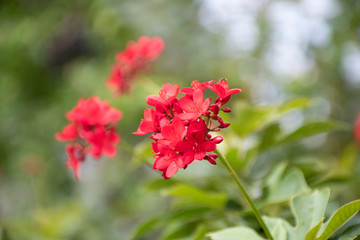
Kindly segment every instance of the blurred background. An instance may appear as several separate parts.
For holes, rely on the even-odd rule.
[[[137,225],[151,216],[169,211],[172,200],[160,194],[146,192],[143,187],[150,179],[159,179],[160,176],[120,149],[117,158],[96,160],[88,159],[82,166],[82,178],[78,183],[65,165],[66,156],[63,143],[54,140],[54,133],[61,130],[67,122],[63,115],[75,106],[79,98],[97,95],[122,111],[124,116],[118,126],[123,141],[132,146],[143,140],[148,144],[147,139],[131,135],[137,128],[146,105],[145,99],[148,94],[157,94],[162,84],[168,82],[185,87],[193,80],[206,81],[227,77],[230,87],[245,89],[233,100],[264,107],[278,105],[294,97],[311,98],[313,103],[310,108],[293,111],[279,120],[278,124],[283,132],[291,132],[309,120],[333,119],[346,122],[352,127],[360,108],[360,0],[282,0],[197,0],[167,1],[161,0],[131,1],[98,0],[90,1],[0,0],[0,239],[130,239]],[[130,94],[116,98],[105,85],[117,52],[124,49],[128,41],[137,40],[141,35],[158,36],[164,39],[166,47],[149,74],[138,80]],[[352,130],[328,134],[316,135],[292,147],[284,148],[280,158],[292,159],[297,153],[305,151],[333,164],[346,147],[351,149],[353,137]],[[212,167],[202,163],[188,172],[180,173],[175,178],[186,177],[193,181],[201,181],[200,166]],[[354,188],[360,180],[354,181],[345,195],[341,190],[335,190],[347,201],[359,196],[359,190]],[[320,183],[317,179],[312,182],[313,171],[304,174],[310,184]],[[266,170],[258,170],[251,178],[260,178],[266,175]],[[156,234],[143,239],[157,239]]]

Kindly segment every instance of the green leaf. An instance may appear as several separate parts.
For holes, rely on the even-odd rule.
[[[133,239],[134,239],[141,236],[146,234],[158,228],[161,224],[161,218],[159,217],[154,217],[144,222],[139,226],[138,226],[133,235]]]
[[[301,195],[293,199],[291,203],[291,209],[295,217],[296,227],[290,236],[293,236],[294,239],[304,239],[307,231],[317,224],[323,217],[325,213],[326,208],[330,193],[330,190],[327,188],[320,190],[316,190],[311,194]]]
[[[326,132],[340,130],[344,130],[348,129],[348,125],[344,123],[340,122],[330,121],[325,121],[323,122],[316,122],[308,123],[302,126],[298,129],[286,136],[281,139],[279,143],[286,143],[299,140],[303,138],[309,137],[318,134]]]
[[[191,207],[189,208],[182,208],[178,210],[173,210],[170,215],[169,221],[175,220],[181,222],[187,222],[191,221],[198,220],[202,219],[204,214],[209,212],[210,211],[209,208],[205,207]]]
[[[310,190],[305,180],[303,173],[298,169],[292,169],[284,174],[286,166],[286,164],[282,163],[277,166],[272,172],[272,174],[268,177],[267,181],[267,186],[268,196],[259,204],[262,208],[267,205],[272,204],[284,202],[290,200],[291,198],[300,194],[309,192]]]
[[[283,238],[287,239],[292,240],[304,240],[308,230],[314,227],[324,215],[326,207],[330,192],[329,189],[326,188],[321,190],[316,190],[309,194],[303,194],[294,198],[290,202],[290,207],[293,214],[295,218],[296,225],[294,226],[290,225],[286,220],[279,218],[270,218],[266,217],[265,220],[266,223],[269,227],[271,232],[276,233],[279,239]],[[284,236],[284,228],[286,231],[286,238]]]
[[[176,184],[180,183],[180,181],[172,179],[169,179],[165,180],[161,178],[162,179],[156,179],[147,184],[145,187],[146,190],[154,191],[158,191],[170,188],[170,187],[174,187]]]
[[[265,128],[264,132],[263,132],[261,141],[259,146],[259,150],[265,150],[277,144],[278,143],[278,139],[280,135],[281,132],[279,124],[273,124],[266,128]]]
[[[287,101],[279,108],[279,112],[286,112],[293,109],[298,108],[305,108],[312,104],[312,100],[308,98],[295,98]]]
[[[169,240],[180,239],[191,236],[196,229],[197,225],[198,227],[198,222],[191,222],[184,224],[180,222],[173,222],[175,223],[171,223],[170,226],[167,226],[165,232],[163,233],[162,240]]]
[[[231,120],[232,124],[230,125],[235,132],[240,136],[244,136],[256,131],[260,130],[265,127],[273,123],[281,118],[285,114],[289,111],[295,109],[300,108],[304,108],[309,106],[312,100],[305,98],[295,98],[297,99],[292,99],[279,106],[256,106],[252,105],[242,102],[238,102],[234,107],[235,119]]]
[[[355,142],[351,142],[350,144],[346,146],[339,160],[340,167],[339,170],[341,174],[347,175],[351,174],[357,168],[353,167],[356,162],[358,154],[358,147],[356,143]]]
[[[171,196],[176,197],[177,202],[181,204],[187,203],[192,204],[200,205],[202,206],[206,206],[213,209],[221,209],[225,206],[226,200],[226,195],[222,193],[210,193],[186,184],[180,184],[167,190],[166,193]]]
[[[207,235],[213,240],[265,240],[265,239],[259,236],[253,229],[246,227],[233,227],[231,228],[227,228],[216,232],[210,233]]]
[[[319,235],[319,230],[320,230],[317,226],[317,225],[322,224],[323,220],[323,219],[315,226],[316,228],[317,229],[312,228],[306,236],[306,240],[325,240],[329,238],[334,232],[344,224],[357,213],[360,209],[360,200],[356,200],[345,205],[338,209],[330,219],[329,221],[322,226],[322,229],[324,229],[319,237],[311,238],[314,234]]]
[[[235,119],[232,121],[231,128],[240,136],[244,136],[254,131],[258,130],[269,123],[275,119],[276,112],[274,107],[255,106],[247,104],[243,102],[239,102],[235,107],[233,112],[236,113]]]
[[[277,240],[287,240],[287,231],[282,220],[282,219],[271,218],[267,218],[265,217],[266,221],[265,219],[267,225],[270,230],[271,228],[271,235]]]
[[[207,224],[200,224],[202,225],[198,225],[191,238],[193,240],[203,240],[205,238],[206,234],[209,230],[207,226],[205,225]]]

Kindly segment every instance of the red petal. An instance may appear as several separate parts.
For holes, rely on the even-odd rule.
[[[202,91],[200,90],[202,89],[197,88],[199,89],[195,89],[193,94],[193,98],[195,105],[200,106],[203,104],[204,100],[204,96]]]
[[[214,151],[216,148],[216,144],[212,141],[206,141],[202,143],[201,142],[200,148],[205,151],[208,152]]]
[[[164,170],[164,169],[168,168],[169,164],[170,164],[167,158],[165,157],[160,157],[156,159],[154,163],[154,169]]]
[[[179,118],[183,120],[192,120],[198,117],[199,116],[195,113],[182,113],[178,115]]]
[[[178,142],[175,148],[176,151],[182,152],[186,153],[184,152],[192,151],[192,144],[188,142],[184,141],[179,141],[181,142]]]
[[[171,178],[178,170],[178,168],[175,162],[172,162],[166,170],[165,175],[166,178]]]
[[[191,163],[194,159],[195,154],[193,153],[195,152],[187,152],[183,155],[182,159],[185,165],[187,165]]]
[[[196,160],[200,160],[204,159],[205,155],[206,157],[206,152],[204,151],[199,151],[201,152],[196,152],[194,157]]]
[[[155,95],[150,95],[145,99],[147,99],[146,103],[151,106],[155,106],[159,104],[162,105],[163,103],[162,97],[161,99],[159,96]]]
[[[196,106],[194,102],[195,101],[193,101],[187,97],[182,97],[179,101],[180,107],[186,112],[191,112],[189,113],[196,112],[197,110]]]

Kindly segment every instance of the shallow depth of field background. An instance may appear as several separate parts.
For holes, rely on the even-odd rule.
[[[308,97],[314,101],[310,108],[291,112],[279,121],[281,130],[290,132],[308,120],[332,119],[346,122],[352,127],[360,108],[360,0],[312,0],[287,1],[253,0],[194,0],[176,1],[154,0],[141,1],[123,0],[66,1],[24,0],[4,1],[0,3],[0,239],[28,239],[32,240],[63,239],[128,239],[139,223],[154,215],[170,211],[172,198],[143,189],[147,182],[160,176],[120,149],[116,158],[96,161],[90,158],[82,165],[80,182],[75,181],[72,171],[66,170],[64,144],[56,141],[53,135],[67,123],[64,114],[75,106],[79,98],[96,95],[109,101],[123,112],[124,117],[118,126],[123,141],[132,146],[142,141],[147,145],[147,138],[131,135],[137,128],[146,105],[145,99],[148,94],[157,94],[162,84],[168,82],[185,87],[193,80],[206,81],[227,77],[230,87],[245,89],[231,100],[230,106],[236,105],[239,101],[262,106],[276,105],[295,97]],[[124,49],[128,41],[136,40],[142,35],[163,37],[166,46],[150,73],[137,81],[131,94],[116,98],[105,85],[117,52]],[[302,168],[309,184],[316,184],[313,173],[323,166],[334,166],[343,149],[354,141],[352,130],[314,136],[266,155],[266,159],[282,158],[290,165],[305,161],[313,161],[312,169]],[[327,182],[337,200],[342,204],[360,197],[360,177],[353,179],[333,179]],[[200,183],[218,169],[223,171],[221,165],[213,166],[204,161],[179,172],[174,178]],[[259,165],[253,176],[255,180],[264,176],[270,169],[265,165]],[[156,239],[155,235],[144,239]],[[227,188],[235,187],[228,182]]]

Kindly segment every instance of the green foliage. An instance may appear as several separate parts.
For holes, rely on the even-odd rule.
[[[273,171],[268,178],[266,182],[267,186],[266,186],[268,194],[261,204],[258,206],[264,206],[272,204],[284,202],[288,201],[292,198],[300,194],[305,193],[311,191],[307,184],[302,173],[299,169],[292,169],[285,173],[286,164],[283,163],[276,167]]]
[[[298,129],[284,137],[279,141],[279,144],[286,143],[299,140],[307,137],[321,133],[339,130],[346,130],[350,128],[346,125],[346,124],[338,122],[330,121],[323,121],[321,122],[314,122],[308,123],[302,126]]]
[[[232,228],[227,228],[216,232],[210,233],[207,235],[213,240],[245,240],[249,239],[254,240],[264,240],[264,238],[260,237],[255,231],[250,228],[246,227],[234,227]]]
[[[283,219],[279,218],[266,218],[265,221],[268,226],[271,226],[271,231],[277,234],[274,239],[283,238],[285,233],[287,239],[296,240],[300,240],[305,239],[306,234],[308,230],[315,226],[321,218],[322,219],[325,213],[326,205],[330,193],[329,189],[323,189],[321,190],[316,190],[311,193],[298,196],[294,198],[290,201],[290,207],[295,219],[295,226],[293,226]]]
[[[325,240],[329,238],[334,232],[344,224],[357,213],[360,209],[360,200],[356,200],[345,205],[338,209],[334,214],[329,220],[329,221],[322,225],[323,221],[323,219],[313,228],[307,233],[305,240]],[[320,231],[321,227],[324,230]]]
[[[176,197],[177,203],[177,204],[181,205],[186,204],[192,204],[204,206],[215,209],[219,210],[223,208],[226,202],[226,195],[221,193],[213,193],[202,190],[194,187],[190,185],[180,184],[179,185],[169,188],[166,192],[167,194],[171,196]]]

